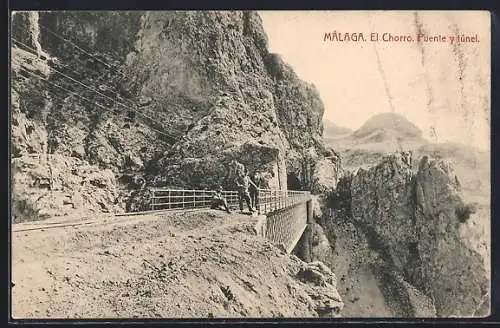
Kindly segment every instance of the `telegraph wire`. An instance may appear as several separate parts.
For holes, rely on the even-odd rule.
[[[48,28],[39,23],[40,27],[41,26],[50,33],[62,40],[69,43],[77,49],[84,53],[88,56],[105,65],[108,69],[114,73],[118,73],[123,77],[125,77],[125,74],[121,72],[119,68],[115,65],[109,64],[86,51],[72,42],[59,35]],[[13,37],[11,37],[14,41],[34,51],[38,54],[38,50],[18,40]],[[65,68],[68,66],[57,62],[52,62]],[[97,73],[103,73],[95,69],[86,68],[93,71]],[[106,53],[103,53],[114,60],[116,60],[114,57]],[[104,79],[104,76],[97,79]],[[17,30],[20,30],[19,26]]]
[[[93,55],[88,51],[84,49],[75,43],[67,39],[44,25],[39,23],[39,26],[60,40],[68,43],[78,50],[87,55],[93,58],[108,68],[112,70],[113,73],[119,73],[123,78],[125,75],[116,65],[110,64],[100,59]],[[131,106],[138,108],[137,104],[127,99],[123,99],[123,100],[132,104],[127,106],[117,100],[103,94],[79,81],[78,81],[51,67],[55,72],[75,81],[76,83],[84,85],[86,88],[91,90],[110,100],[115,102],[120,105],[128,109],[131,109],[138,114],[142,116],[147,118],[153,122],[156,122],[156,120],[149,116],[145,114],[130,107]],[[26,44],[12,37],[14,41],[28,48],[33,50],[38,56],[38,51]],[[114,60],[116,60],[115,57],[107,53],[104,53],[105,55]],[[179,136],[168,135],[161,133],[171,138],[177,139]],[[67,69],[67,65],[63,65],[60,63],[55,62],[56,65],[59,65]],[[95,69],[88,68],[97,73],[101,73]],[[74,70],[70,70],[78,74],[80,74]],[[116,95],[120,95],[116,92],[112,93]]]
[[[104,97],[111,99],[109,96],[102,94],[97,90],[86,85],[82,82],[78,81],[71,77],[52,67],[51,66],[51,70],[67,78],[72,80],[97,93]],[[36,52],[36,49],[12,37],[12,40],[16,43],[23,45],[23,46],[28,48],[31,50]],[[72,69],[70,69],[65,66],[62,66],[69,70],[79,75],[80,75],[80,73]],[[131,101],[126,99],[123,99],[126,101],[131,103],[131,105],[136,107],[138,106]],[[147,114],[139,113],[150,119],[152,119],[152,118],[146,115]],[[95,72],[99,73],[96,69],[90,69]],[[120,95],[116,92],[112,92],[116,95]],[[111,100],[115,101],[114,99]],[[63,64],[58,64],[61,65]]]
[[[73,42],[65,38],[44,25],[39,23],[42,28],[56,37],[61,40],[67,42],[82,52],[100,62],[108,68],[112,68],[123,77],[125,76],[116,65],[109,64],[102,60],[96,57],[84,49]],[[30,49],[36,53],[38,53],[38,51],[32,47],[12,37],[12,40]],[[154,119],[145,114],[135,111],[139,114],[144,116],[153,121]],[[127,99],[123,99],[130,103],[137,108],[137,104]],[[114,56],[106,53],[104,54],[115,60]],[[97,73],[102,73],[95,69],[89,69]],[[60,72],[53,68],[52,69],[60,74],[65,74]],[[112,93],[116,95],[120,95],[116,92]],[[74,70],[71,71],[80,74]],[[121,104],[119,101],[115,100],[116,102]],[[63,66],[63,67],[67,69],[67,66]],[[107,97],[105,94],[101,96]],[[58,64],[62,66],[61,62]],[[99,93],[96,89],[95,92]],[[66,78],[71,78],[70,76]]]
[[[84,83],[77,80],[53,68],[50,69],[52,70],[64,77],[69,79],[74,82],[86,88],[115,103],[120,105],[128,110],[131,110],[140,115],[154,122],[155,122],[155,119],[131,107],[130,105],[128,106],[122,103],[116,99],[103,94],[97,90],[89,86]],[[29,48],[33,50],[35,49],[31,47],[13,38],[12,38],[14,41],[20,43]],[[162,133],[163,135],[167,136],[171,138],[175,138],[175,136]],[[56,86],[63,88],[63,87],[54,84]],[[51,82],[47,80],[47,82],[53,84],[52,82]],[[70,92],[72,91],[70,91],[66,89],[66,91]],[[160,133],[161,133],[157,129],[156,131]],[[138,106],[134,105],[132,105],[136,107]],[[29,71],[25,69],[25,70],[29,72]]]
[[[93,55],[89,52],[79,46],[71,41],[67,39],[43,25],[39,23],[40,27],[56,37],[57,38],[66,42],[73,46],[77,49],[89,56],[95,59],[107,67],[111,69],[111,68],[115,69],[118,73],[124,75],[121,71],[120,73],[119,67],[109,64]],[[111,57],[113,57],[108,54],[105,54]]]
[[[67,92],[72,95],[76,96],[88,102],[89,103],[99,107],[105,110],[110,112],[114,112],[112,108],[108,108],[77,93],[59,85],[50,81],[47,79],[21,66],[20,68],[30,75],[34,76],[43,81],[51,85],[61,89]],[[176,138],[175,136],[167,134],[152,127],[148,125],[148,128],[156,132],[169,138]]]

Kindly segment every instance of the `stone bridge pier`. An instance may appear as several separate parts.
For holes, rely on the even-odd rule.
[[[306,203],[307,213],[307,217],[306,226],[300,238],[294,247],[292,253],[299,257],[301,259],[306,262],[312,262],[312,229],[314,221],[313,220],[313,216],[312,201],[310,200]]]
[[[260,218],[256,226],[256,233],[269,240],[283,249],[288,253],[293,253],[305,262],[310,262],[312,259],[312,226],[313,220],[312,201],[308,200],[268,213],[267,215]]]

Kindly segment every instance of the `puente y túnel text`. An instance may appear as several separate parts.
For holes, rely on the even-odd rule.
[[[289,253],[295,250],[302,259],[307,260],[309,251],[308,247],[310,235],[308,226],[312,221],[312,200],[310,192],[306,191],[259,189],[256,205],[257,212],[260,216],[255,228],[258,234],[283,248]],[[178,210],[201,209],[209,208],[211,204],[213,193],[207,190],[194,190],[150,188],[151,211],[165,211]],[[227,200],[229,208],[234,210],[239,208],[238,191],[222,191],[222,196]]]

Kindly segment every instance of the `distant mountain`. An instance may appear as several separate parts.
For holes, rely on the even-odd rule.
[[[358,129],[351,133],[339,135],[328,134],[328,131],[323,133],[325,142],[336,149],[341,150],[349,150],[360,149],[384,153],[393,152],[401,148],[406,149],[413,149],[429,142],[424,138],[420,129],[406,118],[398,114],[390,113],[384,113],[373,116],[368,120]]]
[[[352,132],[352,129],[338,125],[328,120],[324,120],[323,123],[323,135],[327,138],[340,135],[344,135]]]
[[[352,171],[362,167],[367,168],[378,163],[381,157],[401,149],[412,150],[416,166],[418,159],[425,155],[449,161],[453,164],[462,184],[463,189],[468,199],[488,204],[489,198],[490,165],[489,153],[464,144],[452,143],[451,142],[434,144],[424,138],[420,129],[401,115],[390,113],[384,113],[372,117],[357,130],[347,135],[342,135],[328,138],[326,133],[324,133],[326,143],[341,153],[343,168]]]
[[[401,115],[393,113],[383,113],[372,117],[367,121],[357,130],[352,135],[353,138],[364,142],[382,142],[388,140],[398,139],[402,140],[415,139],[422,140],[422,131],[412,123]]]

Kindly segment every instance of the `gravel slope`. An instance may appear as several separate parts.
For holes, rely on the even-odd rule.
[[[112,222],[98,219],[84,225],[62,227],[13,232],[12,237],[12,314],[14,318],[108,318],[203,317],[307,317],[316,316],[314,295],[328,294],[340,297],[331,285],[321,286],[297,280],[297,272],[306,264],[294,256],[285,254],[265,240],[255,235],[252,230],[255,218],[236,214],[229,215],[218,211],[194,211],[184,213],[114,218]],[[14,230],[19,230],[22,225],[14,225]],[[29,228],[27,223],[22,228]]]

